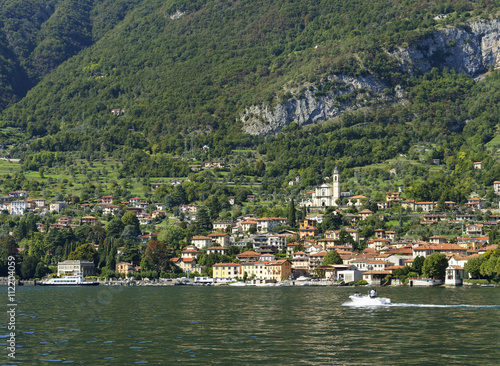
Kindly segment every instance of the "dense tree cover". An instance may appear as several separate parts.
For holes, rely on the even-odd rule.
[[[51,228],[45,232],[38,232],[35,222],[35,216],[31,213],[21,218],[4,214],[0,215],[0,272],[4,277],[7,273],[8,256],[13,255],[16,259],[16,273],[23,279],[34,278],[40,278],[53,271],[58,262],[68,259],[73,260],[88,260],[94,262],[100,275],[106,277],[115,276],[116,264],[120,262],[129,262],[142,268],[141,276],[158,278],[162,273],[168,275],[178,274],[180,270],[170,259],[175,256],[179,256],[181,251],[188,243],[188,239],[193,235],[194,225],[190,229],[184,229],[187,225],[168,225],[163,229],[159,230],[158,240],[150,240],[147,244],[139,241],[138,221],[135,214],[130,212],[110,219],[105,227],[84,225],[73,228]],[[57,217],[48,213],[43,219],[45,225],[55,222]],[[5,235],[6,232],[13,232],[15,235]],[[99,245],[98,250],[94,249],[95,244]],[[231,252],[232,257],[238,253]]]
[[[500,249],[488,251],[483,255],[469,259],[464,267],[465,271],[469,273],[471,278],[475,279],[484,278],[489,280],[494,279],[500,278]]]
[[[84,260],[93,262],[97,260],[98,254],[96,250],[89,244],[84,244],[80,246],[79,246],[73,251],[68,255],[68,260]]]
[[[340,264],[344,263],[343,262],[341,258],[337,251],[333,250],[331,251],[329,251],[327,255],[323,258],[322,265]]]
[[[24,11],[5,14],[9,30],[18,30],[26,19],[38,13],[42,14],[27,41],[21,37],[18,53],[29,58],[31,67],[27,71],[41,74],[87,45],[94,44],[66,62],[39,84],[22,103],[4,114],[4,119],[27,128],[32,136],[79,133],[82,129],[94,138],[134,143],[127,132],[131,129],[143,132],[142,137],[162,151],[172,151],[162,137],[175,131],[180,132],[230,129],[242,107],[265,101],[274,102],[291,79],[297,88],[307,81],[318,85],[318,93],[331,88],[320,80],[325,76],[337,73],[352,75],[372,73],[390,85],[401,81],[402,74],[393,60],[382,51],[381,46],[392,48],[418,39],[438,26],[432,16],[445,13],[451,15],[443,23],[456,23],[487,10],[484,5],[471,1],[448,1],[445,7],[440,1],[421,2],[413,0],[401,5],[388,0],[366,1],[303,1],[273,0],[263,4],[250,1],[230,2],[217,0],[205,1],[182,0],[162,2],[156,0],[82,1],[46,1],[31,7],[23,4]],[[110,115],[111,108],[125,108],[125,114],[116,118]],[[234,135],[230,140],[237,144],[246,143],[246,137]],[[216,134],[209,138],[214,142],[225,136]],[[228,138],[217,152],[223,155]]]
[[[0,276],[7,276],[8,272],[9,257],[13,256],[17,258],[18,250],[18,245],[15,239],[11,235],[7,235],[0,238]]]
[[[102,37],[108,31],[114,27],[140,0],[1,0],[0,8],[0,109],[20,98],[43,77],[53,70],[63,62]]]
[[[479,279],[481,275],[481,266],[487,259],[482,255],[480,255],[480,256],[472,258],[468,260],[464,267],[464,269],[470,276],[470,278],[477,279]]]
[[[498,122],[499,77],[497,72],[477,83],[470,77],[444,68],[411,78],[383,51],[398,45],[407,45],[439,26],[432,16],[440,14],[450,15],[441,24],[458,23],[492,9],[492,5],[469,1],[427,2],[409,1],[402,5],[386,0],[353,2],[301,1],[274,0],[263,4],[251,2],[136,0],[79,2],[67,1],[42,2],[29,10],[25,4],[9,14],[5,29],[13,30],[41,6],[48,15],[67,9],[67,20],[78,15],[77,21],[57,28],[58,16],[40,19],[40,43],[20,39],[16,55],[44,54],[43,47],[60,32],[59,40],[76,50],[95,42],[93,46],[77,54],[44,79],[25,99],[1,114],[2,124],[22,127],[29,146],[22,140],[10,152],[23,159],[23,168],[33,170],[69,162],[67,151],[77,151],[80,156],[91,160],[108,153],[122,162],[120,176],[160,177],[190,175],[189,157],[203,161],[216,157],[228,158],[238,148],[254,148],[260,158],[231,165],[232,178],[247,175],[262,177],[262,187],[270,193],[282,188],[292,171],[300,177],[303,188],[319,183],[336,165],[343,173],[357,167],[384,161],[409,152],[413,145],[423,142],[436,145],[429,157],[441,159],[452,174],[447,177],[436,177],[411,187],[408,193],[415,199],[463,202],[476,181],[487,186],[499,177],[500,168],[484,149],[484,144],[492,139]],[[327,77],[339,73],[355,76],[373,74],[388,85],[387,94],[397,84],[401,86],[409,103],[387,105],[381,100],[374,100],[364,112],[347,112],[334,121],[301,129],[294,122],[275,136],[253,137],[240,133],[237,117],[249,105],[287,100],[291,95],[281,95],[286,84],[303,90],[303,85],[314,85],[318,97],[338,87]],[[208,203],[211,217],[218,213],[219,200]],[[475,171],[472,166],[473,161],[482,161],[486,169]],[[111,116],[111,108],[125,109],[123,116]],[[6,37],[5,47],[11,47],[12,39]],[[200,152],[203,145],[211,147],[209,152]],[[186,156],[189,142],[195,148]]]
[[[448,261],[445,255],[441,253],[436,252],[427,257],[424,262],[422,268],[422,273],[424,277],[438,279],[445,279],[445,271],[448,265]]]

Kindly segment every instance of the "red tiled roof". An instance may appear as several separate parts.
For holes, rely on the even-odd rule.
[[[236,263],[216,263],[218,264],[214,264],[214,267],[231,266],[240,266],[240,264]]]
[[[238,254],[237,257],[251,257],[260,256],[260,254],[253,251],[245,251],[245,252]]]

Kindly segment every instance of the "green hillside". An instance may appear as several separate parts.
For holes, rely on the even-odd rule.
[[[24,139],[9,141],[11,156],[25,158],[25,168],[37,170],[40,164],[55,160],[43,151],[61,152],[56,159],[63,163],[66,152],[77,151],[81,158],[95,159],[102,153],[123,161],[123,174],[161,176],[188,173],[188,163],[172,159],[194,145],[194,157],[200,160],[217,157],[227,158],[234,149],[249,148],[257,150],[267,167],[264,171],[255,168],[256,160],[238,168],[238,173],[267,175],[264,186],[279,184],[291,168],[306,172],[310,183],[316,182],[336,165],[344,170],[383,161],[409,152],[419,142],[435,144],[431,155],[443,159],[451,170],[472,172],[471,161],[484,160],[491,168],[484,183],[488,185],[496,173],[494,160],[482,146],[493,139],[498,119],[498,74],[493,72],[478,83],[472,78],[488,71],[485,67],[463,74],[452,70],[456,65],[448,61],[462,41],[447,36],[446,45],[428,57],[429,72],[407,67],[397,52],[413,47],[420,52],[429,52],[428,36],[453,29],[472,33],[473,22],[492,21],[498,8],[494,3],[473,1],[392,1],[386,0],[356,1],[221,1],[213,0],[73,1],[38,2],[2,1],[0,46],[5,52],[0,60],[0,79],[4,109],[0,117],[1,127],[20,127]],[[305,127],[287,121],[278,135],[252,136],[242,133],[242,113],[251,106],[277,106],[303,99],[308,91],[316,99],[335,94],[335,103],[346,110],[328,122]],[[372,77],[385,89],[379,94],[361,87],[347,94],[346,86],[332,78],[340,75],[356,78]],[[39,19],[26,32],[26,19]],[[456,157],[465,150],[467,164]],[[111,109],[124,110],[122,115],[112,116]],[[210,146],[210,153],[200,153],[203,145]],[[473,44],[476,40],[468,38],[464,42]]]
[[[21,98],[46,75],[66,60],[91,45],[118,23],[133,6],[137,0],[26,0],[1,0],[0,8],[0,109]]]

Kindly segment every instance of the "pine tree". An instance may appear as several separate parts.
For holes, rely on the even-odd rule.
[[[211,227],[211,223],[209,214],[208,209],[204,206],[202,206],[198,209],[197,216],[195,223],[195,233],[199,235],[207,232],[210,231]]]

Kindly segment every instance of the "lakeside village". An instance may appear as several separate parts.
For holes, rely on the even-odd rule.
[[[35,216],[36,228],[24,247],[16,247],[17,255],[23,259],[20,265],[21,278],[50,277],[76,275],[98,278],[103,285],[113,279],[130,283],[155,283],[186,284],[191,277],[191,283],[219,284],[237,281],[250,284],[299,282],[308,279],[318,284],[345,285],[349,284],[430,286],[439,285],[461,286],[471,278],[495,279],[499,272],[488,262],[498,259],[498,244],[490,241],[490,234],[497,238],[496,228],[500,220],[500,214],[484,210],[485,200],[474,197],[461,207],[452,202],[444,202],[445,210],[435,212],[439,202],[418,202],[402,199],[403,191],[386,193],[386,201],[372,202],[369,197],[358,195],[347,195],[340,191],[340,175],[335,169],[331,182],[320,185],[295,207],[290,208],[292,217],[257,217],[249,213],[232,220],[209,220],[206,207],[193,204],[180,204],[177,212],[184,221],[170,222],[161,231],[138,235],[135,240],[123,240],[128,227],[147,225],[159,219],[164,220],[166,212],[163,204],[149,204],[139,197],[133,197],[117,205],[117,197],[105,196],[94,206],[87,204],[79,205],[84,210],[100,214],[75,217],[60,215],[55,223],[48,225],[36,221],[46,210],[56,214],[66,210],[71,203],[60,201],[48,204],[42,199],[28,199],[29,191],[17,191],[1,198],[0,209],[27,218]],[[404,240],[394,231],[378,228],[364,237],[363,223],[371,221],[382,225],[392,219],[384,214],[389,207],[399,207],[404,214],[422,227],[454,228],[463,234],[449,240],[444,236],[434,235],[417,240]],[[77,236],[84,232],[89,242],[69,249],[61,242],[58,247],[46,242],[50,237],[36,241],[36,235],[71,232]],[[183,237],[188,223],[195,226],[208,219],[209,234]],[[122,234],[114,243],[126,243],[113,249],[103,241],[114,230]],[[37,254],[41,258],[31,272],[24,265],[28,258]],[[496,195],[500,194],[500,181],[495,181],[493,188]],[[293,229],[296,212],[301,219],[299,224]],[[259,198],[254,195],[246,197],[249,202]],[[377,208],[375,212],[366,207]],[[44,266],[50,270],[40,270]]]

